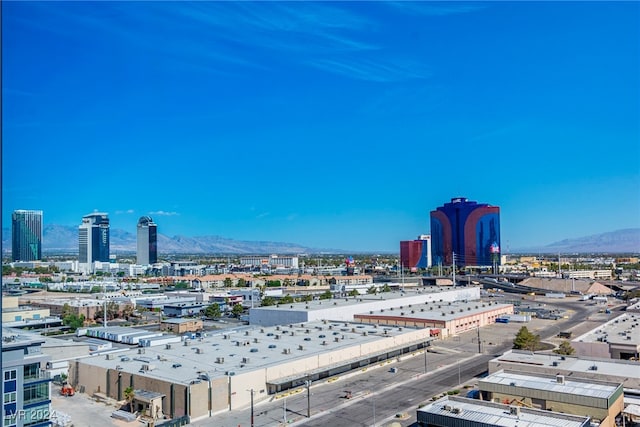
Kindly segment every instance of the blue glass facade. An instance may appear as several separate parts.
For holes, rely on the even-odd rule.
[[[461,266],[494,266],[499,264],[500,230],[499,207],[482,204],[462,198],[455,198],[443,206],[431,212],[431,222],[432,256],[434,265],[453,265],[453,254],[455,254],[455,264]]]

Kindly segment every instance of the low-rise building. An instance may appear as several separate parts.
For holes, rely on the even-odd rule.
[[[166,319],[161,322],[160,329],[161,331],[165,331],[172,332],[177,334],[181,334],[187,332],[194,332],[199,331],[203,329],[203,321],[200,319],[187,319],[178,318],[174,319]]]
[[[406,307],[409,311],[412,305],[432,303],[448,305],[448,302],[470,300],[480,300],[480,287],[460,287],[443,289],[439,287],[422,287],[416,290],[388,292],[376,295],[362,295],[355,297],[336,298],[323,300],[316,300],[302,303],[282,304],[275,306],[252,308],[249,313],[249,320],[251,324],[266,326],[322,320],[353,321],[356,314],[376,312],[393,308]]]
[[[438,331],[438,336],[445,337],[458,334],[495,323],[497,319],[514,313],[514,306],[510,304],[500,304],[496,302],[485,302],[478,300],[473,301],[439,302],[405,305],[354,315],[354,321],[373,324],[432,328]]]
[[[208,306],[204,303],[192,302],[182,302],[180,303],[164,304],[163,310],[165,315],[169,317],[185,317],[196,316],[200,315],[202,310]]]
[[[602,358],[623,359],[627,360],[632,359],[638,360],[640,353],[640,314],[636,313],[625,313],[574,339],[571,343],[578,356],[584,356]]]
[[[542,426],[549,427],[590,427],[590,417],[566,414],[484,401],[452,396],[446,396],[438,400],[422,407],[417,410],[417,421],[419,426],[426,427],[449,427],[453,426],[476,427],[538,427]]]
[[[511,350],[489,361],[488,367],[490,374],[503,370],[515,371],[526,373],[552,375],[558,374],[582,379],[618,383],[623,383],[624,389],[640,390],[640,362],[634,361],[568,356],[553,354],[535,353],[519,350]]]
[[[526,374],[509,371],[498,371],[478,381],[478,386],[483,400],[538,409],[572,414],[590,417],[604,427],[616,427],[615,418],[623,411],[623,385],[619,383],[600,382],[591,380],[582,380],[562,375],[548,376],[541,374]]]
[[[315,381],[355,369],[412,354],[424,349],[430,339],[430,331],[426,329],[399,328],[338,322],[313,322],[292,324],[267,328],[246,326],[192,339],[183,338],[182,342],[127,350],[119,353],[88,357],[75,362],[69,371],[71,384],[90,395],[98,391],[117,400],[122,400],[125,387],[130,387],[163,395],[161,409],[169,418],[189,417],[190,421],[215,416],[217,412],[227,411],[250,404],[253,390],[256,403],[276,393],[302,385],[306,380]]]

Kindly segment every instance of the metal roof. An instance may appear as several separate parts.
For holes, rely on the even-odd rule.
[[[563,381],[561,382],[555,377],[520,374],[512,372],[499,371],[484,378],[479,382],[481,390],[483,383],[497,384],[514,387],[519,387],[538,390],[542,390],[559,393],[607,399],[616,392],[620,384],[608,383],[597,383],[592,380],[586,381],[576,381],[562,376]]]
[[[445,397],[424,407],[418,409],[418,420],[451,419],[455,419],[458,426],[466,425],[470,426],[474,425],[508,427],[580,427],[589,425],[589,417],[556,413],[548,411],[520,407],[512,411],[508,405],[450,396]]]

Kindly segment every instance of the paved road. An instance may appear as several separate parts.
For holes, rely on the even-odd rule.
[[[254,427],[285,425],[285,404],[287,424],[303,426],[359,426],[388,425],[396,421],[402,426],[414,426],[416,408],[421,403],[429,401],[433,396],[455,389],[464,384],[473,385],[479,376],[487,371],[487,362],[511,347],[514,336],[522,324],[512,323],[491,325],[480,330],[483,354],[478,354],[477,333],[472,331],[444,341],[438,341],[427,355],[427,374],[425,374],[425,360],[423,351],[399,361],[391,361],[381,366],[343,376],[337,381],[329,383],[325,381],[311,386],[311,418],[306,418],[307,408],[307,395],[305,389],[285,399],[261,402],[254,407]],[[571,318],[556,320],[533,320],[525,325],[544,340],[559,342],[555,337],[559,331],[573,330],[575,336],[595,327],[607,318],[597,313],[598,308],[572,300],[562,301],[537,298],[538,302],[555,306],[565,310]],[[216,415],[216,424],[225,427],[250,426],[250,408]],[[348,399],[343,398],[345,389],[351,391],[353,397]],[[389,367],[396,367],[399,371],[394,374],[389,372]],[[204,420],[195,424],[200,426],[211,425]],[[407,414],[399,419],[395,414]]]

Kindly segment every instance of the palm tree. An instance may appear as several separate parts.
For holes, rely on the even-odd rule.
[[[132,404],[135,397],[135,393],[133,388],[131,387],[127,387],[124,391],[124,396],[128,403],[129,407],[129,411],[133,413],[133,408]]]

